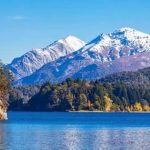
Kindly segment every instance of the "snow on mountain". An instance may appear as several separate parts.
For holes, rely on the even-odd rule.
[[[68,36],[67,38],[56,41],[48,46],[44,48],[36,49],[33,50],[28,52],[22,56],[13,60],[11,64],[8,65],[8,68],[13,72],[14,76],[15,79],[17,80],[30,75],[43,66],[43,65],[55,60],[59,58],[60,57],[67,55],[79,49],[85,45],[85,42],[84,42],[77,38],[73,36]]]
[[[86,48],[83,48],[83,52],[80,54],[83,56],[88,57],[95,60],[100,61],[102,62],[115,60],[117,58],[121,58],[119,57],[133,55],[140,52],[149,51],[150,49],[150,35],[140,32],[130,28],[122,28],[122,29],[114,31],[113,33],[107,34],[102,34],[95,39],[91,42],[84,47]],[[88,45],[92,45],[89,49]]]
[[[64,80],[68,77],[74,77],[74,78],[78,77],[91,80],[99,78],[115,72],[125,71],[129,70],[132,71],[150,66],[150,58],[149,60],[150,52],[150,35],[141,32],[130,28],[122,28],[120,29],[108,34],[101,34],[90,42],[77,51],[65,56],[60,58],[55,61],[46,64],[41,68],[35,72],[30,76],[22,79],[16,82],[16,84],[35,84],[42,83],[48,80],[52,82],[59,82]]]

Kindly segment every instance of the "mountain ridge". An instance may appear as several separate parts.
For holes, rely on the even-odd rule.
[[[32,74],[15,82],[15,84],[41,84],[46,81],[56,82],[60,82],[64,80],[69,77],[77,78],[78,77],[83,79],[94,80],[116,72],[127,71],[135,71],[150,66],[149,55],[150,57],[150,35],[144,33],[131,28],[122,28],[111,33],[107,34],[101,34],[82,47],[78,50],[55,60],[44,65],[39,69]]]
[[[64,56],[77,50],[83,46],[84,44],[85,46],[85,42],[82,41],[74,36],[71,35],[63,39],[58,40],[47,46],[45,48],[35,49],[26,53],[20,57],[14,59],[11,64],[8,65],[8,67],[14,74],[14,78],[17,80],[26,76],[28,76],[30,75],[40,68],[45,64],[51,61],[53,61],[60,57]]]

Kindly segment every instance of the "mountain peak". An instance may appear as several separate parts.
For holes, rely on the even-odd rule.
[[[86,43],[75,36],[73,35],[68,35],[68,36],[64,38],[59,40],[60,42],[62,40],[68,42],[69,43],[75,41],[81,41],[82,43]]]
[[[15,76],[14,77],[15,79],[19,79],[30,75],[40,68],[44,65],[61,57],[69,54],[76,51],[85,45],[85,42],[75,37],[76,36],[69,36],[63,39],[56,41],[49,45],[44,48],[35,49],[28,52],[20,57],[17,58],[13,60],[11,64],[8,65],[8,68],[12,71]]]
[[[76,36],[72,35],[68,35],[65,39],[66,40],[74,40],[72,39],[76,40],[79,40]]]
[[[132,28],[126,27],[125,27],[123,28],[118,29],[108,35],[122,35],[133,34],[137,33],[135,34],[139,33],[143,33]]]
[[[142,41],[142,39],[147,42],[149,41],[150,39],[150,35],[134,29],[133,28],[125,27],[126,28],[122,28],[118,30],[116,30],[108,35],[113,38],[123,39],[126,39],[134,41],[140,42],[139,39],[141,39]],[[147,39],[148,41],[146,41]]]
[[[77,50],[79,49],[86,44],[85,42],[76,37],[72,35],[70,35],[65,38],[59,40],[57,41],[63,44],[65,43],[69,45],[72,49]]]
[[[135,29],[128,27],[124,27],[119,29],[121,31],[126,32],[130,31],[131,32],[135,31]]]

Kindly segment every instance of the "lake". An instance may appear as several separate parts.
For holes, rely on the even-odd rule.
[[[142,150],[150,150],[150,113],[95,113],[91,112],[81,113],[77,113],[47,112],[9,112],[8,114],[9,120],[0,122],[0,150]]]

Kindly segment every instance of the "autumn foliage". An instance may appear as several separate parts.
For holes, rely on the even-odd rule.
[[[4,105],[7,105],[7,97],[10,90],[11,75],[12,74],[1,65],[0,70],[0,94],[1,106],[3,102]]]

